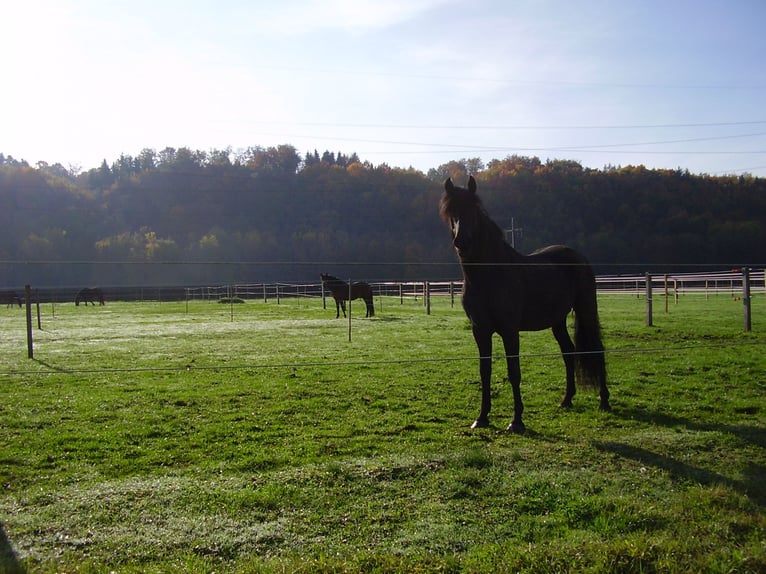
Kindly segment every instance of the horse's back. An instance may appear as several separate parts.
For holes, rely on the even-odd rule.
[[[552,245],[537,250],[523,258],[526,265],[526,277],[533,288],[535,282],[540,283],[554,281],[575,281],[579,283],[584,280],[593,281],[595,277],[589,262],[585,257],[573,248],[563,245]]]
[[[546,263],[566,265],[585,265],[589,266],[589,262],[584,256],[574,249],[565,245],[551,245],[539,249],[524,257],[527,262],[536,263]]]

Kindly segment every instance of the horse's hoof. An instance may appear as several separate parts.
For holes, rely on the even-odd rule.
[[[525,426],[522,422],[518,422],[514,421],[508,426],[507,430],[514,433],[515,434],[523,434],[525,431]]]
[[[489,423],[488,418],[483,417],[479,417],[471,426],[471,429],[484,428],[485,428],[489,427]]]
[[[567,400],[565,398],[560,404],[560,408],[567,409],[571,408],[573,405],[571,399]]]
[[[609,403],[602,403],[599,408],[600,411],[603,412],[610,412],[612,409]]]

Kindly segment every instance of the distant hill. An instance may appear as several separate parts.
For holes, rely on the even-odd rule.
[[[14,287],[28,283],[40,286],[165,284],[172,285],[259,281],[316,281],[319,271],[371,279],[439,279],[459,276],[446,227],[439,219],[437,205],[446,176],[463,184],[469,170],[477,177],[481,197],[494,220],[506,229],[516,227],[515,244],[525,253],[550,243],[567,243],[582,251],[601,272],[650,271],[666,266],[695,266],[710,268],[766,264],[766,180],[750,177],[693,175],[687,172],[629,167],[592,170],[568,160],[541,162],[538,158],[514,156],[483,165],[477,160],[454,161],[424,173],[360,161],[356,155],[308,153],[302,159],[291,145],[268,149],[254,148],[233,158],[231,152],[203,152],[186,149],[144,150],[138,157],[122,156],[111,165],[72,175],[59,165],[38,164],[34,167],[0,154],[0,285]]]

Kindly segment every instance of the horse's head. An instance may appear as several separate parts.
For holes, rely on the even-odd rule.
[[[456,187],[449,177],[444,184],[445,189],[440,202],[440,213],[442,218],[449,226],[452,233],[454,247],[459,257],[463,260],[474,258],[480,243],[480,234],[482,230],[482,223],[489,220],[476,191],[476,182],[472,175],[469,179],[467,188]]]

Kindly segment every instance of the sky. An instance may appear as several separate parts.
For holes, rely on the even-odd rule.
[[[83,171],[113,162],[122,154],[137,156],[143,149],[188,148],[201,151],[294,145],[301,157],[315,150],[358,154],[362,161],[424,171],[461,158],[502,159],[512,154],[578,161],[585,167],[640,165],[716,175],[748,173],[766,178],[766,3],[762,0],[303,0],[24,0],[0,0],[0,153],[35,165],[41,161]]]

